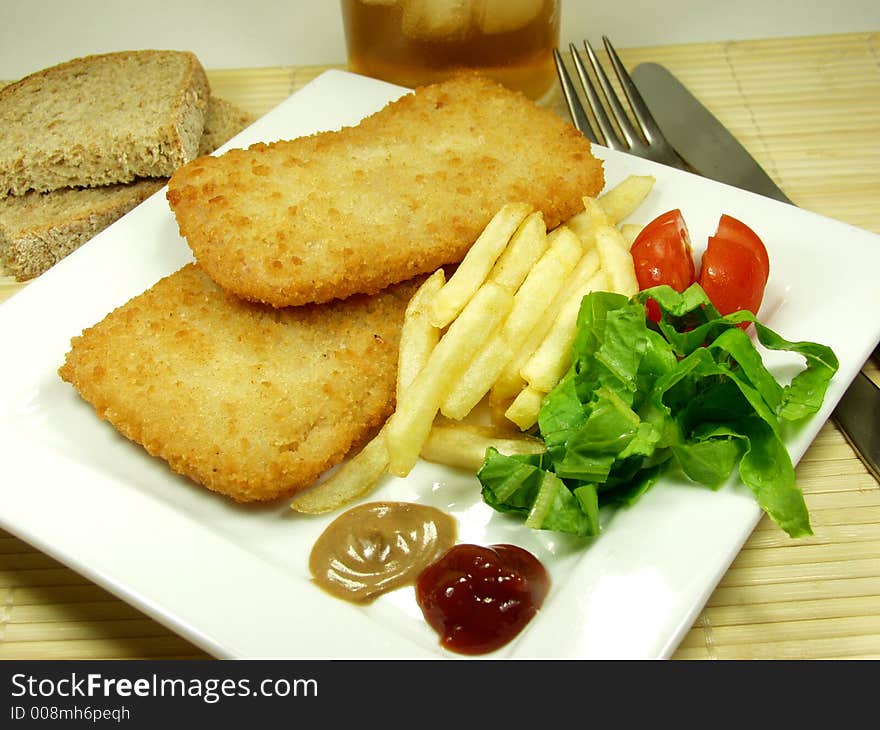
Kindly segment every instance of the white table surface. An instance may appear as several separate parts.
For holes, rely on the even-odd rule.
[[[339,3],[334,0],[153,0],[147,3],[140,0],[0,0],[0,79],[16,79],[31,72],[77,56],[98,52],[144,48],[192,49],[210,69],[340,63],[346,59]],[[603,33],[610,36],[618,48],[713,41],[880,30],[880,1],[867,0],[739,0],[735,3],[724,0],[618,0],[609,3],[595,0],[563,0],[562,43],[586,37],[599,44]]]

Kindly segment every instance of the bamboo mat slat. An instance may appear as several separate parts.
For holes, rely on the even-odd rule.
[[[663,63],[732,131],[800,207],[880,233],[880,66],[880,32],[828,36],[696,44],[618,50],[628,68],[648,60]],[[796,473],[811,512],[815,535],[793,542],[766,518],[760,522],[674,654],[676,659],[880,659],[880,490],[832,422],[825,424],[799,465]],[[0,531],[0,659],[77,659],[204,658],[200,650],[84,578],[7,533]],[[260,116],[329,67],[208,70],[213,92]],[[0,271],[0,301],[23,287]],[[566,114],[560,96],[550,102],[560,114]],[[876,366],[865,366],[871,378],[880,380]]]

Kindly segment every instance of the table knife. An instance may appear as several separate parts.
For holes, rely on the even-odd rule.
[[[677,78],[664,67],[654,63],[643,63],[633,69],[631,76],[661,130],[675,150],[694,172],[702,176],[790,204],[793,203],[739,142],[708,109],[703,106]],[[880,480],[880,388],[861,370],[837,404],[833,418],[866,467],[876,479]],[[873,354],[880,364],[879,347]]]
[[[664,135],[676,151],[697,174],[790,204],[790,200],[741,144],[712,113],[701,104],[682,83],[663,66],[653,63],[642,63],[633,70],[632,78]]]

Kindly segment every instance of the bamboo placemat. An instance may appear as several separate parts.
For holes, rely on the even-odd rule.
[[[629,68],[648,60],[665,64],[717,115],[799,206],[880,233],[880,32],[817,37],[684,45],[618,50]],[[827,423],[796,470],[812,516],[815,536],[793,542],[766,518],[757,527],[673,656],[682,659],[880,658],[880,490],[832,422]],[[200,658],[205,653],[95,585],[11,535],[0,531],[0,659]],[[261,115],[327,68],[313,67],[209,71],[214,93]],[[22,287],[0,273],[0,301]],[[869,374],[880,381],[877,369],[868,365]],[[564,115],[560,97],[552,104]]]

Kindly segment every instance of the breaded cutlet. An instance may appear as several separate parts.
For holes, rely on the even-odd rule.
[[[60,373],[104,419],[151,454],[167,461],[172,470],[239,502],[262,501],[288,496],[313,483],[321,473],[342,460],[351,447],[363,441],[393,410],[399,335],[406,306],[416,286],[406,281],[372,296],[363,295],[327,304],[278,309],[241,301],[220,289],[194,264],[189,264],[116,310],[74,339]]]
[[[460,261],[493,215],[507,202],[526,202],[542,212],[549,229],[583,209],[582,197],[597,195],[604,185],[603,164],[592,155],[589,141],[560,116],[491,81],[475,76],[466,76],[415,90],[351,127],[201,158],[181,167],[171,178],[167,195],[180,229],[201,266],[219,285],[243,298],[280,307],[375,292],[392,283]]]

